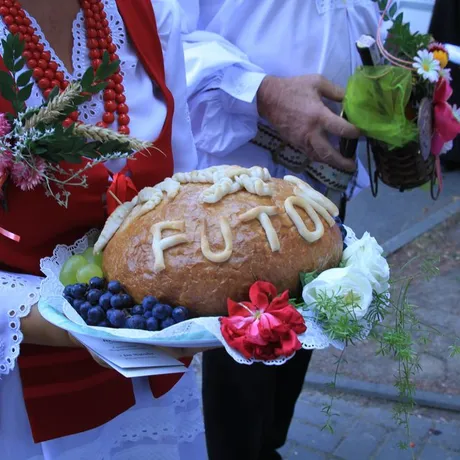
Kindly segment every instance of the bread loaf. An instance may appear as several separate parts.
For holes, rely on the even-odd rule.
[[[300,286],[299,272],[321,271],[338,265],[342,255],[342,237],[333,217],[338,214],[337,208],[329,200],[296,177],[286,176],[284,180],[271,178],[267,170],[257,167],[247,169],[234,166],[219,166],[189,173],[180,173],[154,187],[143,189],[132,202],[123,204],[110,216],[95,246],[95,252],[103,251],[103,268],[107,279],[118,280],[138,303],[146,295],[153,295],[162,301],[174,306],[185,305],[196,316],[225,315],[227,297],[237,301],[247,299],[249,286],[256,280],[270,281],[281,291],[288,289],[292,295],[297,294]]]

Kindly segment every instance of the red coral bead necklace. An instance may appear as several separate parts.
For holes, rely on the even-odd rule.
[[[19,34],[21,39],[25,41],[25,49],[23,53],[27,65],[33,72],[33,77],[46,99],[49,95],[52,89],[57,86],[63,91],[69,84],[57,62],[52,59],[50,51],[46,50],[19,1],[11,0],[0,0],[0,15],[11,34]],[[111,32],[102,0],[79,0],[85,19],[88,53],[93,67],[96,71],[100,65],[103,54],[107,51],[111,61],[118,60],[117,47],[113,42]],[[130,119],[128,114],[129,110],[126,99],[123,83],[123,76],[119,70],[107,80],[108,84],[103,93],[104,113],[101,120],[97,125],[103,127],[109,127],[118,119],[118,131],[123,134],[130,134],[129,124]],[[63,123],[68,126],[78,120],[79,112],[73,112]]]

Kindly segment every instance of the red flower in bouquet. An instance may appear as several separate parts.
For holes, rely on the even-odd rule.
[[[34,189],[38,185],[43,182],[44,178],[44,174],[46,170],[46,163],[43,159],[39,158],[34,158],[34,165],[30,165],[25,163],[16,163],[12,166],[11,170],[11,174],[13,182],[19,188],[24,191],[29,191]]]
[[[5,114],[4,113],[0,113],[0,136],[4,136],[10,132],[11,130],[11,126]]]
[[[9,171],[13,164],[11,152],[7,151],[0,151],[0,199],[2,198],[3,192],[3,186],[6,181],[8,177]],[[6,117],[5,113],[0,113],[0,137],[8,134],[11,130],[11,126]]]
[[[280,356],[289,356],[302,347],[297,335],[307,330],[303,316],[289,303],[289,295],[287,290],[278,296],[275,286],[268,282],[258,281],[252,285],[249,291],[250,302],[242,302],[238,303],[228,298],[228,307],[229,317],[221,318],[221,332],[227,343],[247,358],[253,358],[261,360],[268,360],[275,359]]]
[[[450,98],[453,92],[453,91],[447,79],[441,78],[437,83],[434,95],[434,133],[432,141],[432,152],[436,157],[440,154],[445,144],[455,139],[458,134],[460,134],[460,121],[457,117],[451,105],[447,102]]]

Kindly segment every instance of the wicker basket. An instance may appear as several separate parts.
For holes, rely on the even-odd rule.
[[[390,150],[386,144],[369,138],[367,142],[368,156],[368,165],[372,191],[373,195],[376,196],[378,191],[378,181],[380,180],[385,184],[402,192],[408,190],[416,188],[428,183],[431,183],[431,194],[433,199],[437,199],[439,195],[439,190],[436,186],[435,161],[434,156],[430,154],[426,160],[425,160],[420,152],[419,144],[415,142],[408,145],[403,148]],[[372,174],[372,165],[370,160],[372,150],[376,169]]]

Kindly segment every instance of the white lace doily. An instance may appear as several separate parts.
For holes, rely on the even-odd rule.
[[[221,334],[219,317],[205,317],[193,319],[177,324],[158,332],[153,332],[142,330],[116,329],[88,326],[69,304],[62,298],[63,286],[59,280],[59,274],[64,263],[71,255],[83,253],[89,246],[93,245],[97,238],[98,232],[94,230],[71,246],[59,245],[55,249],[52,257],[42,259],[40,266],[42,271],[45,275],[41,285],[41,301],[39,306],[40,310],[45,317],[56,325],[70,331],[106,339],[175,347],[198,347],[223,345],[227,351],[239,364],[250,364],[258,360],[247,359],[228,345]],[[339,349],[343,349],[345,344],[330,339],[325,333],[319,323],[307,313],[303,313],[308,331],[298,336],[304,349],[325,349],[331,345]],[[350,245],[358,239],[352,230],[347,227],[346,245]],[[282,357],[271,361],[262,361],[267,365],[280,365],[286,362],[291,357]],[[51,308],[55,317],[48,315]]]
[[[38,302],[40,291],[40,278],[29,275],[10,274],[5,272],[0,272],[0,298],[4,303],[8,298],[8,304],[15,305],[7,310],[7,321],[5,322],[0,319],[0,374],[7,374],[14,369],[16,359],[19,355],[20,344],[22,341],[23,335],[20,329],[20,320],[29,314],[31,307]]]

